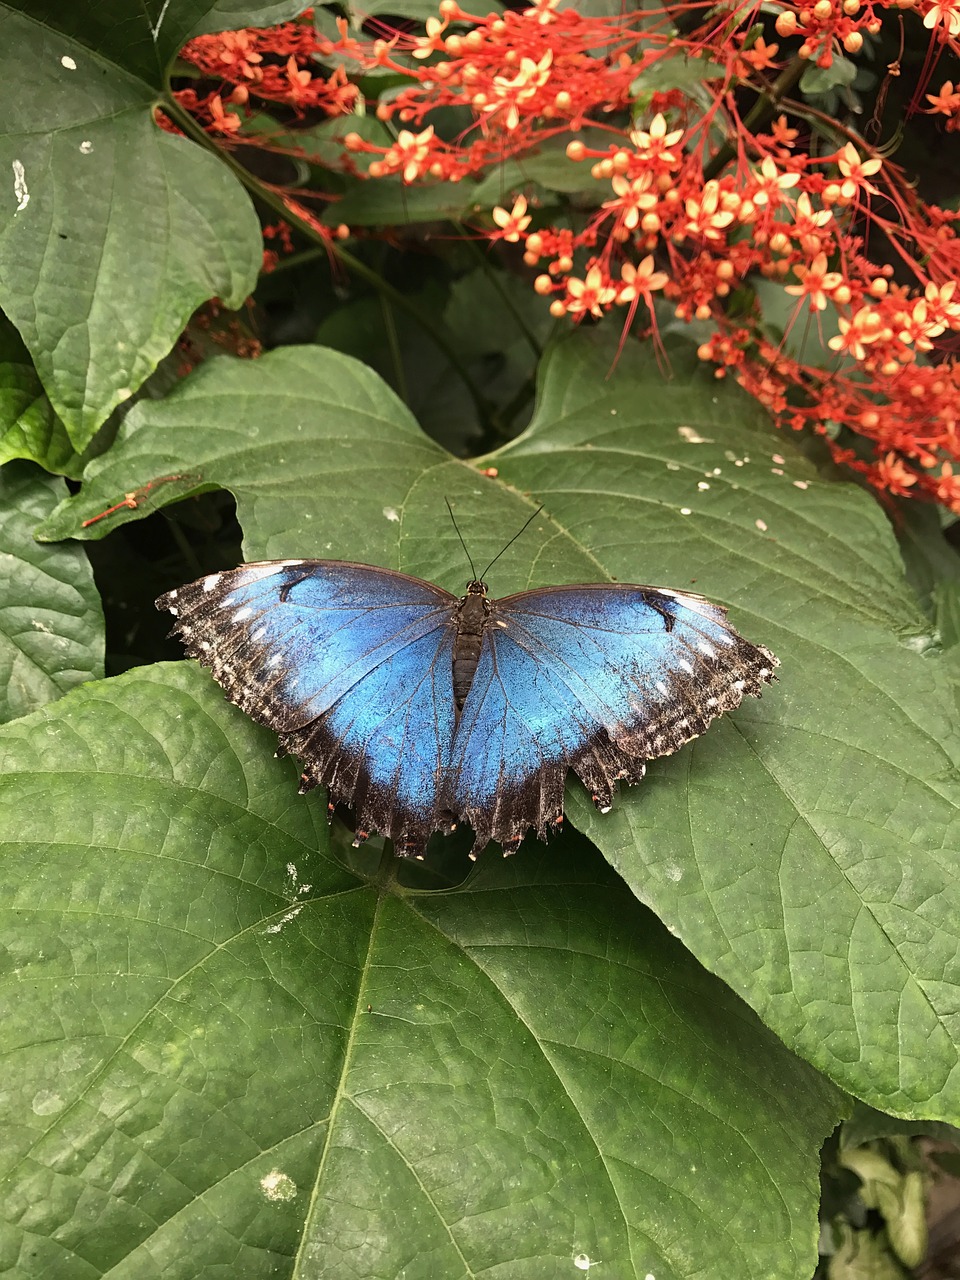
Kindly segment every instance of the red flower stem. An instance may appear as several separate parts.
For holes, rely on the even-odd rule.
[[[279,258],[273,268],[270,275],[276,276],[285,271],[296,270],[319,259],[329,260],[330,253],[328,244],[324,241],[321,245]],[[290,218],[289,212],[285,212],[284,217],[285,221]]]

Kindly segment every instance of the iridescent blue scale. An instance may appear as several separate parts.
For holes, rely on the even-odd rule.
[[[562,818],[564,782],[570,769],[582,779],[600,809],[609,808],[618,781],[639,782],[647,760],[674,751],[749,693],[758,697],[779,663],[769,650],[744,640],[727,622],[725,610],[696,595],[645,586],[603,584],[551,587],[490,601],[485,584],[474,581],[460,600],[438,586],[386,569],[337,561],[288,560],[244,565],[170,592],[156,603],[178,619],[174,629],[190,654],[209,666],[231,700],[280,735],[281,751],[296,753],[302,762],[301,791],[325,784],[331,801],[354,806],[358,840],[375,831],[391,837],[401,855],[421,856],[428,837],[466,820],[474,830],[476,851],[493,839],[511,852],[531,827],[543,838]]]

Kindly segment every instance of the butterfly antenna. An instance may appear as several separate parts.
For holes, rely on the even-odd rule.
[[[475,567],[466,544],[457,524],[453,510],[449,500],[445,497],[445,502],[456,532],[463,548],[468,561],[470,565],[473,581],[478,581],[476,573]]]
[[[542,511],[545,507],[541,506],[532,514],[518,531],[498,553],[486,568],[483,574],[479,580],[482,581],[493,566],[509,548],[526,530],[533,521]]]

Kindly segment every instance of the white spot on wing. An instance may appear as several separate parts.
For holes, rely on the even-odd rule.
[[[282,653],[278,652],[271,655],[267,661],[266,665],[271,668],[277,666],[282,661],[283,657]]]
[[[717,656],[715,651],[709,644],[704,641],[699,641],[697,644],[698,649],[706,656],[710,658],[714,658]]]
[[[218,584],[222,575],[218,574],[213,574],[204,578],[202,588],[204,593],[212,592]]]
[[[246,567],[239,580],[245,585],[279,574],[290,564],[298,564],[302,561],[294,561],[288,562],[283,561],[266,564]]]
[[[18,158],[12,161],[14,179],[14,194],[17,200],[16,213],[24,210],[29,203],[30,197],[25,177],[25,171],[22,163]]]
[[[668,595],[684,607],[689,609],[705,617],[711,618],[711,607],[709,602],[699,597],[667,589],[661,589],[661,594]]]
[[[250,633],[250,639],[253,641],[259,641],[266,633],[266,626],[261,626]]]
[[[664,696],[669,696],[669,689],[667,685],[662,681],[656,681],[656,687],[659,692]]]
[[[244,606],[233,615],[232,621],[236,623],[244,621],[253,615],[253,609],[248,606]]]
[[[694,675],[694,667],[685,659],[679,659],[676,665],[691,675]]]

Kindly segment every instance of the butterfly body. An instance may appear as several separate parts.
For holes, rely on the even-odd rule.
[[[467,586],[467,594],[459,600],[456,612],[456,638],[453,651],[453,687],[458,720],[462,711],[474,678],[482,649],[484,631],[490,619],[491,607],[487,594],[487,584],[472,580]]]
[[[324,784],[330,799],[355,808],[358,839],[374,831],[390,836],[401,855],[420,856],[430,835],[468,821],[475,833],[477,850],[493,839],[511,852],[531,827],[544,837],[562,819],[564,783],[570,769],[585,783],[599,809],[609,809],[618,782],[639,782],[647,760],[673,751],[773,678],[776,657],[734,632],[723,609],[698,596],[653,587],[607,584],[551,587],[490,600],[485,583],[474,581],[460,599],[440,587],[397,572],[340,561],[292,560],[243,565],[168,593],[156,603],[176,616],[175,630],[190,654],[209,667],[231,700],[280,735],[280,750],[302,761],[301,791]]]

